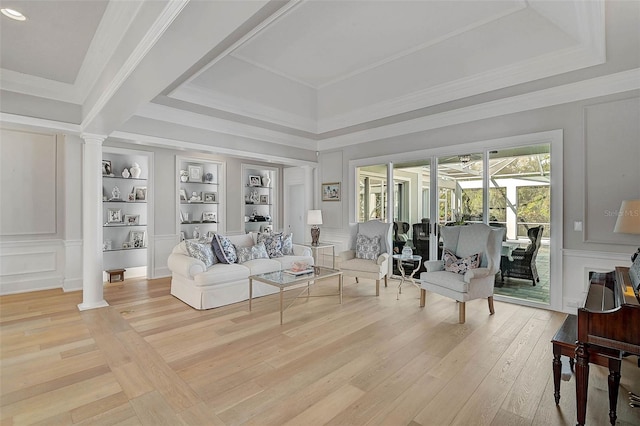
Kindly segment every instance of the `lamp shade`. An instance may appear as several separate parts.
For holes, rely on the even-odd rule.
[[[323,221],[322,220],[322,215],[321,210],[310,210],[308,211],[307,220],[307,224],[310,225],[322,225]]]
[[[622,202],[614,229],[614,233],[640,234],[640,199],[636,200],[626,200]]]

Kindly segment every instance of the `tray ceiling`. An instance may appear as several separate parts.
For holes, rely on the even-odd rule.
[[[28,15],[27,25],[1,20],[0,33],[2,40],[0,88],[25,105],[3,105],[5,114],[26,109],[32,97],[78,105],[82,115],[70,120],[86,130],[107,134],[137,127],[135,123],[156,120],[199,128],[222,127],[226,133],[236,133],[281,135],[309,148],[319,148],[323,138],[415,118],[430,107],[604,63],[604,2],[522,0],[504,1],[297,1],[267,0],[248,2],[220,1],[1,1],[2,7],[13,7]]]

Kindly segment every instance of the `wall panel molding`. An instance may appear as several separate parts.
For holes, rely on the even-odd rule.
[[[0,295],[17,293],[56,288],[61,288],[64,278],[64,261],[65,257],[63,241],[56,239],[50,240],[38,240],[0,243]]]
[[[179,236],[176,234],[167,234],[165,235],[155,235],[153,242],[153,261],[151,274],[151,278],[159,278],[171,276],[171,272],[168,267],[167,262],[169,254],[170,254],[179,241]]]

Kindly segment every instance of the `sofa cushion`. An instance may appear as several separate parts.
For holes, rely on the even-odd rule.
[[[380,254],[381,247],[380,244],[380,236],[378,235],[372,237],[368,237],[362,234],[358,234],[356,240],[356,258],[359,259],[376,260]]]
[[[196,286],[208,286],[222,284],[247,279],[250,274],[250,269],[242,265],[235,263],[233,264],[217,263],[204,272],[194,276],[194,281]]]
[[[250,247],[256,243],[253,238],[252,235],[248,234],[240,234],[238,235],[232,235],[226,236],[231,242],[234,246],[239,247]]]
[[[216,256],[220,261],[220,262],[229,264],[237,262],[237,254],[234,246],[230,239],[219,234],[215,234],[214,238],[212,241],[212,246]]]
[[[283,257],[282,248],[282,243],[281,236],[276,234],[260,233],[258,236],[258,243],[264,243],[268,254],[270,259],[271,258]]]
[[[454,272],[460,274],[464,274],[467,270],[471,269],[475,269],[479,267],[480,263],[481,253],[477,253],[470,256],[465,257],[461,258],[457,257],[451,250],[445,248],[443,251],[443,258],[445,271]]]
[[[248,267],[250,271],[250,275],[253,275],[265,273],[277,271],[281,270],[281,264],[277,260],[271,259],[256,259],[245,262],[242,266]]]
[[[212,248],[210,244],[206,242],[201,242],[193,240],[185,240],[185,246],[188,256],[201,260],[204,264],[207,269],[217,262],[217,260],[213,252]]]

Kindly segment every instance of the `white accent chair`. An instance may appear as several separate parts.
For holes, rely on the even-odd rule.
[[[355,235],[351,235],[353,249],[339,253],[339,267],[342,272],[344,277],[355,277],[358,284],[360,278],[366,278],[376,280],[376,296],[379,296],[380,280],[384,277],[385,288],[387,285],[390,263],[390,253],[392,250],[391,236],[392,232],[392,224],[383,222],[378,220],[373,220],[362,223],[358,223],[355,227]],[[380,254],[376,260],[369,260],[356,258],[355,243],[358,234],[364,235],[370,238],[380,235]]]
[[[424,307],[426,300],[426,290],[435,293],[454,299],[459,302],[459,323],[463,324],[465,320],[465,302],[473,299],[484,298],[488,299],[490,314],[494,314],[493,297],[495,277],[500,268],[501,250],[501,245],[505,228],[493,228],[484,224],[473,224],[465,226],[453,226],[441,227],[440,231],[443,238],[444,248],[452,251],[458,258],[462,258],[481,253],[481,262],[479,268],[469,270],[462,274],[446,271],[442,260],[425,262],[426,272],[422,272],[420,276],[421,287],[420,302],[420,307]]]

